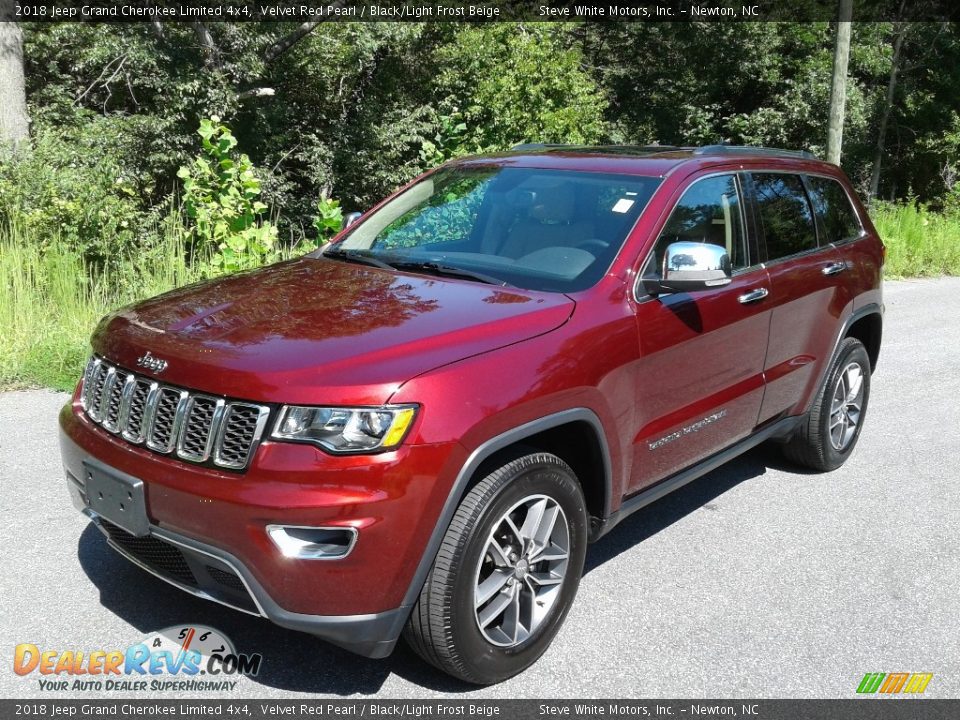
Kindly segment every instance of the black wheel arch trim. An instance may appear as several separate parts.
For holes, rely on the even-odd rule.
[[[603,426],[598,416],[588,408],[579,407],[562,411],[533,420],[511,429],[486,441],[472,451],[458,473],[448,495],[403,601],[403,606],[409,610],[415,603],[425,582],[439,550],[444,536],[476,471],[484,461],[499,451],[546,430],[576,422],[585,422],[592,428],[598,443],[603,464],[604,518],[611,514],[612,485],[613,479],[609,448]]]
[[[815,387],[819,389],[822,385],[840,345],[852,326],[858,321],[870,315],[878,315],[882,319],[884,312],[884,305],[876,303],[869,303],[855,310],[848,315],[841,325],[838,333],[833,343],[831,351],[822,365],[818,375]],[[816,393],[812,393],[803,410],[804,414],[809,411],[816,399]]]

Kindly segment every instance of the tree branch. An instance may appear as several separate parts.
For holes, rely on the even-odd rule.
[[[287,51],[295,44],[301,40],[323,22],[329,18],[331,10],[346,5],[346,0],[335,0],[325,7],[325,12],[315,14],[307,21],[298,26],[294,31],[279,39],[264,52],[264,59],[269,63]]]
[[[205,61],[205,65],[210,66],[215,64],[219,55],[219,51],[207,27],[201,22],[192,22],[191,25],[203,51],[206,57]]]
[[[256,87],[240,92],[237,97],[240,101],[257,98],[266,97],[270,97],[275,95],[275,89],[270,87]]]

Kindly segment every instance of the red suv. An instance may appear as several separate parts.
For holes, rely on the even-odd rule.
[[[627,515],[767,439],[781,442],[789,458],[820,471],[835,469],[851,454],[861,431],[881,340],[883,244],[841,170],[806,154],[758,148],[573,147],[537,145],[498,155],[457,160],[419,178],[350,225],[325,249],[296,260],[184,288],[115,312],[92,335],[93,356],[71,402],[60,415],[63,460],[72,499],[126,558],[182,589],[375,658],[388,655],[400,637],[439,669],[473,683],[492,683],[518,673],[539,658],[559,630],[576,594],[587,547]]]

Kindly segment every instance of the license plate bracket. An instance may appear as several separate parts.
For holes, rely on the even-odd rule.
[[[86,473],[85,491],[90,509],[102,518],[136,536],[142,537],[149,534],[149,521],[146,510],[144,486],[142,480],[89,462],[83,462]]]

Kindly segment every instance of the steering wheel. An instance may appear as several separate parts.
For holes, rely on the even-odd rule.
[[[582,249],[596,256],[600,253],[602,253],[608,249],[610,244],[609,243],[597,238],[591,238],[572,246],[577,249]]]

